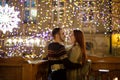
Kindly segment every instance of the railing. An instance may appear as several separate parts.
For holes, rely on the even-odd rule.
[[[92,80],[90,79],[95,80],[119,80],[120,78],[120,57],[104,57],[100,58],[100,57],[89,56],[89,59],[93,60],[92,61],[91,70],[88,77],[90,77],[87,79]]]

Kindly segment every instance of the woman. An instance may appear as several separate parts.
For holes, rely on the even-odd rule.
[[[72,44],[73,44],[72,48],[68,51],[68,57],[70,61],[74,63],[78,63],[82,65],[84,65],[84,64],[86,61],[86,51],[84,37],[83,33],[79,30],[73,30],[73,31],[70,37],[71,39]],[[67,77],[68,75],[67,80],[82,80],[81,71],[81,67],[80,69],[76,69],[70,70],[67,71]]]

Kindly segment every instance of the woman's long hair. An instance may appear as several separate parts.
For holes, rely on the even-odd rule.
[[[85,43],[84,36],[83,32],[79,30],[75,30],[73,31],[75,38],[76,42],[78,43],[81,49],[82,55],[82,63],[84,64],[86,60],[87,56],[86,55],[86,47]]]

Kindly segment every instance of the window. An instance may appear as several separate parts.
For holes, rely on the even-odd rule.
[[[0,5],[4,6],[5,4],[9,3],[9,0],[0,0]]]
[[[24,11],[24,23],[26,23],[31,22],[36,23],[37,10],[36,5],[36,0],[26,0],[24,3],[25,10]]]
[[[53,13],[52,11],[53,15],[52,13],[53,18],[52,16],[53,20],[52,22],[63,23],[64,21],[64,17],[65,19],[64,15],[65,11],[64,12],[65,8],[64,10],[65,4],[65,2],[61,0],[53,0],[52,3],[53,11],[52,9]]]
[[[2,0],[0,0],[0,5],[2,5]]]

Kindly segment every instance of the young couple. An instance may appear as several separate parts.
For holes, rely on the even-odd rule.
[[[70,36],[71,41],[72,45],[72,46],[68,52],[65,48],[64,44],[63,44],[65,36],[62,28],[54,28],[52,32],[53,39],[54,39],[52,43],[49,44],[47,50],[48,48],[47,52],[48,51],[47,57],[49,61],[51,61],[52,64],[55,64],[51,66],[52,70],[54,70],[51,75],[52,79],[53,80],[83,80],[81,79],[81,75],[80,71],[81,67],[84,63],[86,60],[86,51],[85,53],[86,49],[85,46],[84,37],[83,33],[79,30],[73,30],[72,34]],[[59,73],[56,73],[57,72]]]

